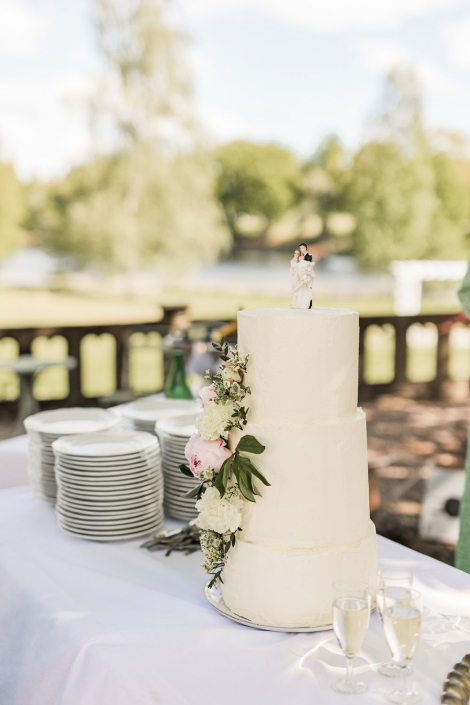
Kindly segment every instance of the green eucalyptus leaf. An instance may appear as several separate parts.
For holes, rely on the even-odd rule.
[[[257,468],[251,460],[251,459],[244,457],[240,457],[240,462],[246,471],[250,473],[260,480],[260,481],[267,486],[271,486],[265,477]]]
[[[222,481],[224,489],[224,491],[227,487],[230,475],[232,459],[233,456],[231,456],[225,460],[221,467],[219,474],[222,474]]]
[[[182,498],[191,498],[195,497],[199,494],[203,487],[203,482],[196,486],[196,487],[181,495]]]
[[[249,472],[248,473],[242,464],[242,468],[241,472],[243,472],[245,476],[245,480],[249,488],[250,488],[254,495],[262,496],[256,485],[254,481],[253,475]]]
[[[179,465],[179,467],[182,474],[188,477],[193,478],[194,478],[194,476],[190,469],[187,465],[183,464]]]
[[[225,487],[223,483],[223,474],[221,469],[217,474],[215,478],[214,485],[217,489],[219,492],[221,498],[224,496],[225,492]]]
[[[240,468],[239,475],[239,488],[244,497],[249,501],[254,502],[256,501],[250,486],[251,484],[247,476],[246,472],[244,472],[242,468]]]
[[[247,452],[255,454],[260,454],[264,452],[265,446],[260,443],[253,435],[244,435],[240,440],[237,446],[237,450],[241,452]]]
[[[233,548],[235,545],[236,538],[235,533],[232,533],[231,538],[231,542]]]
[[[261,493],[258,489],[254,481],[253,475],[250,474],[249,477],[251,485],[251,488],[254,494],[260,496],[262,496]]]
[[[240,456],[236,452],[232,465],[232,471],[235,476],[237,483],[238,485],[239,483],[240,474],[239,472],[240,464],[239,466]]]

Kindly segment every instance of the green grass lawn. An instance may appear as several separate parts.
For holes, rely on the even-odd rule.
[[[270,306],[288,306],[291,297],[274,297],[250,294],[243,295],[226,292],[190,292],[170,289],[152,297],[97,293],[88,295],[71,292],[0,290],[0,328],[148,322],[161,319],[163,305],[188,304],[192,319],[232,319],[240,309]],[[114,338],[110,335],[86,337],[83,344],[83,392],[92,398],[114,392],[115,380]],[[162,387],[162,355],[157,334],[135,334],[130,352],[130,387],[140,393],[151,392]],[[366,340],[365,361],[365,378],[368,383],[390,382],[393,378],[394,345],[393,332],[384,328],[370,332]],[[353,308],[363,315],[387,315],[393,313],[392,299],[388,296],[370,299],[314,299],[314,305]],[[37,376],[34,392],[39,399],[63,399],[68,393],[67,371],[53,367]],[[434,378],[437,352],[433,349],[409,348],[408,363],[408,375],[411,381],[424,381]],[[34,341],[33,354],[40,358],[61,360],[67,353],[65,340],[59,337],[49,339],[40,337]],[[450,374],[455,379],[470,379],[470,349],[451,349]],[[15,399],[18,394],[18,380],[14,373],[0,372],[0,399]],[[17,343],[13,339],[6,337],[0,340],[0,361],[9,361],[18,355]],[[433,300],[423,301],[423,313],[449,312],[448,304],[441,308]]]

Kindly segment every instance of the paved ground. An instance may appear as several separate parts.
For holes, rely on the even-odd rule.
[[[384,395],[374,400],[363,403],[368,423],[369,464],[376,468],[371,472],[372,498],[376,504],[380,496],[381,506],[372,512],[379,533],[412,548],[453,565],[454,547],[440,543],[425,541],[418,536],[418,526],[425,480],[430,468],[434,465],[456,469],[464,467],[468,425],[470,418],[470,401],[452,403],[408,400],[402,397]],[[8,437],[11,420],[0,417],[0,439]]]
[[[364,403],[368,424],[369,461],[371,466],[378,465],[374,472],[382,503],[379,509],[372,513],[379,533],[421,552],[453,565],[454,553],[453,546],[421,540],[418,535],[418,527],[425,480],[432,466],[437,466],[458,469],[464,467],[468,427],[470,416],[470,402],[447,403],[441,402],[416,401],[394,396],[385,395],[371,402]]]

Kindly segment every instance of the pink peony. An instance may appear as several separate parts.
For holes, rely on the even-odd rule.
[[[186,446],[185,453],[190,465],[191,472],[196,476],[200,473],[211,468],[216,472],[219,471],[224,461],[232,455],[231,451],[226,446],[222,439],[212,441],[204,440],[198,433],[191,437]]]
[[[202,405],[204,407],[210,402],[214,400],[215,396],[215,388],[213,384],[203,388],[199,391],[199,394]]]

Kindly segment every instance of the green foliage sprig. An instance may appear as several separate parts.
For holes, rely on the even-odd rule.
[[[240,438],[236,447],[231,456],[224,461],[218,473],[211,469],[199,474],[199,483],[182,497],[200,499],[209,487],[214,487],[219,491],[221,501],[225,496],[229,502],[234,494],[250,502],[256,502],[256,496],[262,496],[254,480],[258,480],[266,486],[271,485],[247,454],[261,455],[266,447],[252,435],[245,435]],[[242,403],[247,394],[251,393],[250,388],[242,382],[250,355],[241,355],[238,350],[238,346],[230,347],[223,337],[220,344],[214,343],[213,347],[220,353],[223,363],[215,374],[208,371],[205,376],[214,386],[214,398],[212,403],[226,405],[231,403],[233,412],[225,428],[225,433],[234,428],[243,429],[247,422],[248,409]],[[236,532],[219,533],[213,530],[207,529],[200,532],[201,547],[204,557],[204,568],[207,573],[213,576],[209,584],[210,588],[219,580],[223,583],[222,574],[229,550],[236,544]],[[187,465],[181,464],[180,469],[185,476],[193,478],[193,474]],[[239,526],[237,531],[243,530]]]
[[[240,452],[247,452],[255,454],[260,454],[264,452],[265,448],[253,435],[247,435],[241,438],[232,456],[224,462],[219,472],[215,477],[214,485],[219,491],[221,498],[223,497],[229,484],[233,481],[233,475],[240,491],[247,501],[255,502],[255,495],[262,496],[257,488],[253,478],[258,478],[266,487],[271,485],[254,464],[250,458],[240,455]]]

